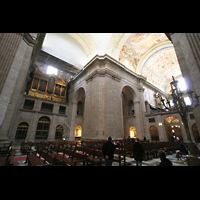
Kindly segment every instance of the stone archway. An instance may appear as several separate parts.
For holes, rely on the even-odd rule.
[[[85,106],[85,98],[86,90],[82,87],[80,87],[75,93],[73,100],[72,107],[72,115],[71,120],[70,135],[69,139],[72,140],[76,139],[75,138],[75,131],[77,126],[79,126],[83,127],[84,114]],[[83,133],[83,130],[82,131]]]
[[[183,139],[183,135],[182,133],[180,121],[177,117],[173,116],[168,116],[170,117],[166,117],[164,121],[165,125],[166,134],[168,141],[176,141],[178,139]]]
[[[122,103],[123,117],[124,135],[127,138],[130,134],[130,127],[134,126],[138,131],[139,128],[139,124],[136,122],[139,117],[140,113],[140,108],[139,110],[138,102],[139,102],[135,91],[129,86],[124,86],[122,90],[121,97],[122,95]]]

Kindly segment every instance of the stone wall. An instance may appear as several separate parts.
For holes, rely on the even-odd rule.
[[[14,33],[10,34],[5,33],[1,41],[1,45],[0,45],[2,49],[0,62],[2,62],[0,65],[1,73],[0,73],[3,77],[4,82],[1,83],[0,104],[0,140],[7,140],[7,136],[8,132],[15,109],[17,102],[19,96],[22,88],[25,83],[26,74],[30,64],[30,60],[33,47],[26,43],[22,38],[23,34]]]
[[[75,119],[77,118],[76,114],[77,106],[77,101],[75,101],[76,92],[82,87],[85,91],[85,100],[83,120],[83,132],[82,139],[106,139],[109,135],[115,139],[122,139],[124,135],[124,130],[129,130],[130,126],[135,126],[137,130],[137,134],[140,139],[143,139],[143,133],[144,129],[143,126],[144,116],[140,113],[144,113],[144,98],[141,99],[142,96],[139,91],[143,88],[138,79],[143,79],[143,77],[135,74],[135,73],[130,71],[117,61],[110,57],[106,55],[104,56],[96,56],[85,68],[72,82],[69,93],[70,93],[72,102],[71,106],[72,113],[71,122],[70,137],[73,138],[76,126],[78,126]],[[134,119],[125,117],[126,122],[124,125],[123,120],[122,91],[125,86],[129,86],[133,91],[135,95],[132,96],[132,99],[135,104],[135,111],[136,115]],[[128,133],[125,134],[128,136]],[[143,101],[142,103],[139,101]]]
[[[35,141],[35,137],[38,121],[41,117],[48,117],[50,120],[50,124],[48,136],[47,140],[55,140],[55,137],[56,127],[61,124],[65,122],[69,123],[68,114],[68,105],[63,103],[53,102],[49,100],[40,99],[40,98],[31,97],[26,95],[22,95],[19,99],[18,109],[17,109],[13,118],[11,127],[8,135],[8,139],[11,141],[15,140],[16,131],[18,126],[21,122],[25,122],[28,123],[29,128],[28,129],[27,135],[25,140],[28,141]],[[46,103],[53,104],[53,110],[50,114],[50,112],[41,111],[41,106],[43,102]],[[34,106],[32,110],[24,109],[24,103],[26,99],[34,101]],[[62,106],[66,107],[65,112],[65,114],[59,114],[59,107]],[[64,128],[64,137],[67,138],[69,137],[69,130]]]

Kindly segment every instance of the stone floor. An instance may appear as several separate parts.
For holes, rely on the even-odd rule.
[[[173,155],[167,155],[167,157],[173,164],[173,166],[188,166],[186,162],[183,160],[177,160],[177,157],[176,159],[175,154],[171,154]],[[158,158],[156,158],[151,160],[145,161],[142,162],[142,166],[155,166],[155,164],[159,164],[160,163],[160,159]],[[14,144],[13,143],[14,148],[16,151],[14,159],[15,158],[20,158],[24,157],[25,160],[26,156],[27,155],[22,155],[20,151],[20,144],[16,144],[18,143]],[[130,162],[130,165],[128,166],[136,166],[136,162],[135,162],[134,158],[126,157],[126,161],[129,162]],[[15,161],[15,166],[28,166],[28,164],[23,162],[26,162],[23,160],[21,161]],[[119,163],[114,161],[113,164],[113,166],[119,166]]]

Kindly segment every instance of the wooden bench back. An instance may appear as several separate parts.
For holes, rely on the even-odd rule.
[[[44,161],[46,161],[50,164],[54,164],[56,159],[56,157],[54,156],[52,156],[52,153],[51,155],[48,151],[46,155],[46,160]]]
[[[48,151],[42,150],[40,154],[39,159],[41,156],[44,160],[44,164],[45,163],[47,152]]]
[[[74,151],[73,158],[74,158],[78,160],[86,160],[87,158],[88,157],[84,154],[82,154],[75,152]]]
[[[95,150],[95,156],[99,157],[100,158],[104,158],[102,151]]]
[[[73,157],[74,153],[74,151],[67,149],[66,148],[63,155],[66,154],[70,156],[68,157]]]
[[[95,157],[95,149],[91,149],[85,148],[85,150],[84,150],[86,154],[91,155],[94,157]]]
[[[115,149],[115,152],[113,153],[118,154],[126,155],[126,150],[123,150]]]

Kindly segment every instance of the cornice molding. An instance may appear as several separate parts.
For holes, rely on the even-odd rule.
[[[23,36],[23,40],[30,46],[34,47],[34,44],[35,46],[38,42],[39,41],[35,39],[28,33],[24,33]]]
[[[118,74],[112,71],[107,68],[99,68],[95,69],[92,73],[87,76],[85,80],[87,81],[85,82],[88,82],[92,80],[94,80],[92,79],[98,76],[105,76],[107,75],[117,81],[120,81],[121,80],[121,76]]]

